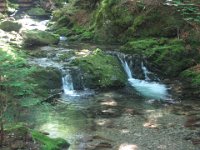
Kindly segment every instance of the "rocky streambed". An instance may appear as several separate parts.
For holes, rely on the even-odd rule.
[[[56,80],[51,79],[45,84],[51,84],[53,88],[56,83],[60,94],[53,98],[51,103],[46,103],[24,108],[19,117],[19,121],[27,123],[33,128],[47,134],[53,138],[60,137],[67,140],[71,145],[69,149],[76,150],[84,150],[91,149],[96,150],[100,149],[105,150],[127,149],[134,150],[153,150],[157,149],[188,150],[196,150],[200,149],[200,103],[187,99],[182,98],[180,99],[175,96],[172,88],[170,93],[169,85],[174,83],[169,81],[166,87],[168,95],[164,98],[148,97],[132,86],[128,83],[126,74],[118,59],[98,50],[92,51],[98,47],[94,45],[70,44],[65,39],[56,46],[48,46],[33,48],[29,48],[29,65],[36,65],[50,70],[54,69],[58,72],[61,72],[60,79]],[[44,78],[52,75],[55,71],[50,71]],[[148,88],[150,81],[141,82],[146,84]],[[117,70],[113,69],[110,65],[117,66]],[[90,68],[90,66],[94,66],[94,70]],[[86,80],[89,84],[84,84]],[[109,49],[112,50],[112,45]],[[100,67],[102,65],[107,67]],[[12,34],[18,35],[13,32]],[[65,79],[65,83],[62,79]]]
[[[121,150],[126,149],[150,150],[159,149],[187,150],[188,149],[195,150],[199,149],[200,140],[199,131],[200,133],[199,122],[200,103],[188,100],[179,99],[172,95],[170,96],[176,98],[169,100],[157,100],[153,98],[146,97],[140,93],[128,84],[124,87],[111,89],[93,91],[81,89],[82,90],[75,90],[71,93],[64,93],[59,97],[55,99],[54,105],[43,105],[31,108],[28,114],[22,114],[23,121],[30,123],[38,130],[49,133],[49,137],[61,137],[69,141],[71,145],[69,149],[73,150],[78,149],[82,150],[87,149],[102,149],[106,150],[117,149]],[[50,67],[57,68],[61,70],[66,69],[74,69],[74,67],[69,64],[78,57],[90,55],[92,51],[84,49],[81,45],[69,45],[66,43],[61,43],[62,46],[58,47],[42,47],[32,52],[32,57],[29,62],[32,64],[39,65],[43,67]],[[88,49],[93,49],[96,47],[87,45]]]

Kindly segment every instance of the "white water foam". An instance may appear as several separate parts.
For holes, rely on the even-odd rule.
[[[151,82],[148,76],[149,71],[147,69],[144,65],[143,62],[141,66],[143,71],[145,75],[145,79],[147,80],[141,80],[133,78],[130,67],[125,59],[125,57],[122,58],[118,55],[119,58],[122,63],[122,65],[128,77],[128,80],[131,86],[133,86],[135,89],[137,91],[142,95],[145,97],[149,98],[158,99],[168,99],[169,94],[168,93],[166,85],[156,82],[152,81]]]

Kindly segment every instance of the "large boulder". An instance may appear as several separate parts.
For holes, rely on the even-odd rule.
[[[96,89],[100,88],[104,88],[121,87],[125,85],[126,81],[126,76],[117,58],[113,57],[115,56],[108,55],[101,51],[102,50],[97,49],[87,56],[75,59],[72,63],[74,65],[79,67],[80,68],[81,76],[84,86],[89,87],[87,88],[92,88]]]
[[[45,31],[33,30],[29,30],[31,31],[26,31],[23,33],[23,37],[24,39],[23,43],[25,47],[40,46],[49,45],[58,44],[59,40],[59,35],[53,34]]]
[[[61,73],[58,69],[52,68],[39,68],[38,66],[37,70],[32,73],[31,76],[33,84],[37,84],[37,89],[35,89],[35,93],[38,95],[46,97],[48,92],[55,89],[60,89],[62,86],[62,78]]]
[[[14,31],[19,32],[20,28],[21,30],[22,25],[19,23],[15,21],[7,20],[0,23],[0,29],[1,29],[8,32]]]
[[[200,64],[198,64],[194,66],[188,69],[187,69],[181,73],[181,78],[184,83],[184,91],[183,96],[186,97],[190,97],[191,100],[192,97],[196,97],[194,98],[199,99],[200,97]]]
[[[48,17],[48,15],[44,9],[39,7],[33,7],[35,8],[31,8],[31,9],[27,11],[28,15],[39,18],[43,18]]]

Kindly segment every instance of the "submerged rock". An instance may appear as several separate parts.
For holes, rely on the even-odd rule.
[[[71,64],[79,67],[80,69],[81,76],[83,80],[85,86],[89,88],[102,88],[119,87],[124,86],[126,82],[126,76],[119,62],[115,57],[108,55],[107,55],[103,52],[97,49],[92,53],[87,55],[87,56],[75,59]]]
[[[55,34],[50,33],[45,31],[33,30],[29,30],[31,31],[26,31],[23,33],[23,37],[24,39],[23,43],[25,47],[40,46],[49,45],[58,44],[59,40],[59,36]]]

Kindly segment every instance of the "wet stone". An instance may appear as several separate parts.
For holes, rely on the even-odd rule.
[[[188,118],[184,126],[187,127],[191,127],[189,128],[194,127],[200,127],[200,118],[195,116],[192,116],[188,117]]]
[[[102,142],[98,144],[94,149],[95,150],[106,150],[112,148],[112,145],[109,143],[106,142]]]

